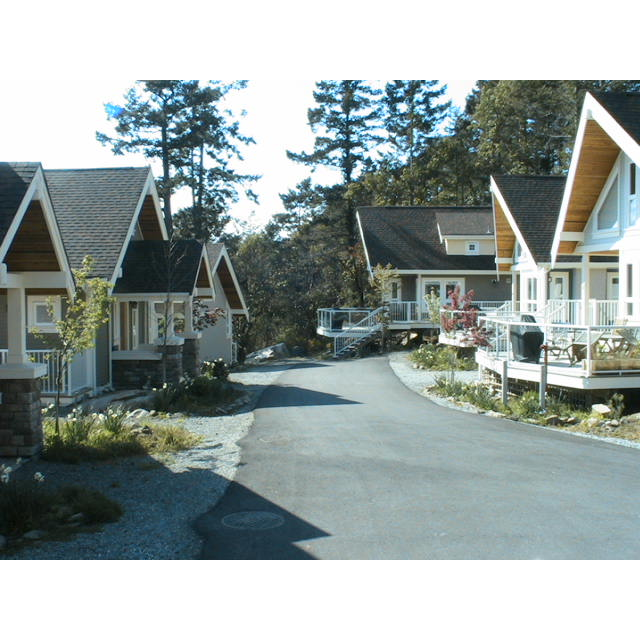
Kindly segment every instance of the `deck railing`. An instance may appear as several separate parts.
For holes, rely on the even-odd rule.
[[[356,325],[369,315],[375,309],[371,308],[322,308],[317,310],[318,322],[318,327],[330,331],[342,331],[347,329]]]
[[[548,364],[565,367],[580,368],[586,376],[601,374],[619,374],[640,373],[640,327],[604,324],[599,325],[543,323],[515,321],[497,318],[485,317],[480,319],[480,324],[488,339],[488,344],[477,348],[491,358],[516,363],[528,362],[534,364],[542,364],[543,356],[540,352],[540,346],[546,345]],[[540,337],[536,339],[533,335],[537,333]]]
[[[354,343],[359,341],[368,336],[378,329],[382,327],[382,321],[381,314],[386,312],[386,306],[380,306],[368,314],[357,323],[338,335],[334,337],[334,355],[338,355],[342,351]]]
[[[58,364],[53,351],[42,349],[26,350],[27,355],[32,362],[39,364],[43,364],[47,366],[47,373],[41,379],[41,393],[44,395],[52,395],[56,393],[56,387],[55,385],[58,368]],[[74,365],[73,361],[71,365],[72,366],[68,367],[63,377],[61,395],[67,395],[76,390],[71,383],[71,369]],[[6,364],[8,351],[7,349],[0,349],[0,364]],[[83,385],[74,385],[79,388]]]

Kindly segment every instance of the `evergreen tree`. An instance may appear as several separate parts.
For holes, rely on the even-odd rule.
[[[340,169],[343,185],[348,186],[368,164],[372,147],[383,140],[378,133],[381,112],[375,98],[381,93],[360,80],[350,80],[336,81],[331,80],[316,82],[317,90],[312,93],[317,106],[308,110],[308,122],[316,136],[312,153],[287,151],[289,159],[314,167],[321,166],[334,167]],[[355,212],[351,202],[345,200],[343,213],[345,230],[349,246],[353,246],[357,240],[355,225]]]
[[[198,80],[184,81],[164,80],[160,81],[140,81],[126,94],[124,107],[107,106],[108,117],[117,120],[114,138],[97,131],[96,136],[103,145],[110,145],[115,154],[121,155],[127,152],[140,152],[148,158],[160,158],[164,172],[158,186],[167,225],[171,230],[172,222],[171,195],[180,187],[188,187],[192,194],[192,205],[176,214],[176,225],[182,237],[195,237],[204,241],[219,233],[228,219],[224,214],[231,203],[237,200],[239,188],[258,177],[240,174],[231,164],[242,159],[240,146],[254,143],[253,139],[242,135],[239,130],[239,124],[230,111],[223,108],[224,99],[229,91],[245,88],[246,81],[227,83],[212,80],[202,86]],[[250,189],[246,189],[247,196],[256,199]]]
[[[115,156],[127,153],[141,153],[146,157],[152,159],[160,159],[162,164],[162,176],[158,181],[158,193],[163,202],[163,210],[166,224],[170,230],[172,216],[171,197],[179,182],[176,178],[176,167],[179,162],[179,154],[176,144],[178,137],[179,115],[184,106],[181,89],[182,81],[173,80],[139,81],[125,95],[125,103],[124,107],[107,104],[105,108],[108,118],[118,121],[115,129],[117,136],[113,137],[96,131],[96,139],[104,145],[110,145]]]

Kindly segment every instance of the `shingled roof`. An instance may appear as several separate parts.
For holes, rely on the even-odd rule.
[[[40,163],[24,162],[17,163],[11,162],[0,162],[0,243],[4,240],[5,236],[30,185],[37,172],[40,167]]]
[[[554,235],[567,178],[563,176],[536,176],[502,175],[492,177],[519,229],[535,263],[549,262]]]
[[[85,255],[90,254],[95,260],[93,275],[108,279],[112,277],[150,171],[148,167],[136,168],[73,169],[63,170],[46,170],[45,175],[56,216],[71,268],[79,268]]]
[[[593,96],[634,140],[638,144],[640,144],[640,93],[624,92],[593,92]]]
[[[476,217],[480,216],[483,221],[479,228],[483,227],[492,210],[487,207],[359,207],[357,213],[360,223],[364,242],[371,266],[391,264],[397,270],[495,270],[494,255],[447,255],[444,243],[440,241],[438,229],[438,219],[454,228],[461,228],[465,223],[476,228]],[[452,216],[461,216],[450,221]]]
[[[203,245],[198,240],[176,240],[171,249],[168,241],[159,241],[143,240],[130,242],[122,264],[122,276],[117,280],[113,290],[114,294],[161,293],[166,293],[170,283],[170,293],[192,293],[195,288],[203,252]]]

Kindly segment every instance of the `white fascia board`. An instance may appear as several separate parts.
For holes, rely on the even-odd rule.
[[[527,245],[517,224],[507,205],[505,200],[492,176],[490,179],[490,187],[492,194],[498,201],[508,222],[520,244],[529,256],[532,256],[532,253]],[[497,233],[496,235],[496,256],[497,254]],[[495,221],[494,222],[494,228],[496,228]]]
[[[359,212],[356,212],[356,219],[364,251],[367,264],[367,268],[371,279],[373,278],[373,270],[368,252],[360,219]]]
[[[69,274],[62,272],[19,272],[17,273],[11,273],[7,274],[6,283],[7,288],[57,289],[66,289],[70,296],[74,292],[73,284],[69,290]]]
[[[152,300],[161,302],[165,300],[167,296],[167,292],[158,292],[156,293],[142,293],[112,294],[116,301],[121,302],[144,301]],[[171,301],[188,301],[192,296],[192,294],[188,292],[173,292],[168,295]]]
[[[495,270],[477,270],[473,269],[461,270],[449,270],[440,269],[436,270],[393,270],[398,275],[422,275],[432,277],[442,275],[446,276],[449,275],[495,275]]]

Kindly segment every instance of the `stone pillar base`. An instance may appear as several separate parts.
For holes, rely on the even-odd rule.
[[[0,391],[2,398],[0,405],[0,456],[8,456],[28,457],[36,454],[42,449],[43,439],[40,394],[40,378],[32,379],[0,379]]]
[[[185,338],[182,354],[182,365],[184,374],[195,377],[200,374],[200,363],[199,352],[200,340],[197,338]]]

